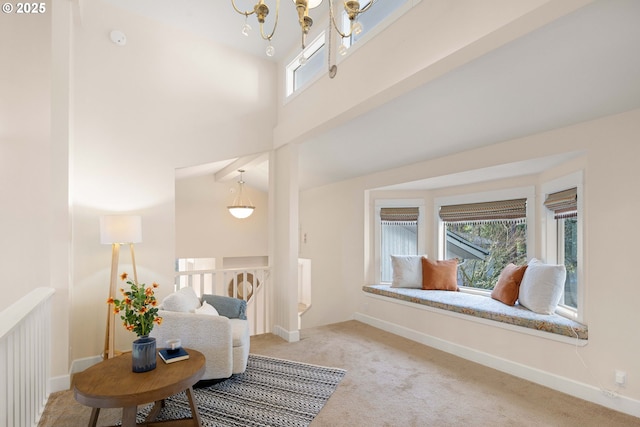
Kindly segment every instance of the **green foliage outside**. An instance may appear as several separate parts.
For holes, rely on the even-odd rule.
[[[564,300],[563,304],[577,309],[577,223],[577,218],[568,218],[563,220],[561,224],[564,229],[564,263],[567,273],[565,284]]]
[[[527,252],[526,239],[526,224],[517,224],[499,221],[494,222],[470,223],[446,223],[447,230],[461,237],[476,246],[488,251],[488,255],[482,259],[470,259],[460,260],[458,272],[458,285],[462,286],[486,289],[493,289],[503,268],[510,263],[521,265],[526,263]]]

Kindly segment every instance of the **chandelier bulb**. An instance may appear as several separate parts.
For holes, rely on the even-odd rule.
[[[241,33],[245,36],[249,36],[249,34],[252,29],[252,28],[249,24],[245,22],[245,23],[242,28]]]
[[[347,48],[344,44],[340,44],[340,46],[338,48],[338,53],[342,56],[346,55],[348,49]]]
[[[269,44],[267,48],[266,49],[266,55],[270,57],[273,57],[275,53],[275,47],[274,49],[273,45]]]
[[[357,21],[354,21],[352,25],[352,32],[354,35],[358,35],[362,33],[363,29],[363,27],[361,23]]]

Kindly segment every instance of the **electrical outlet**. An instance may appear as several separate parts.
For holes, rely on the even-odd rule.
[[[615,383],[621,386],[625,384],[627,375],[626,372],[620,370],[616,370],[615,373]]]

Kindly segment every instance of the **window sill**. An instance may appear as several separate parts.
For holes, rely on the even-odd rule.
[[[529,330],[549,338],[556,337],[560,340],[585,345],[588,339],[588,330],[587,326],[556,314],[550,315],[537,314],[519,305],[509,306],[485,296],[462,292],[436,291],[402,288],[393,288],[388,285],[364,285],[362,291],[379,296],[394,299],[403,302],[451,312],[466,317],[470,316],[485,320],[497,325],[502,325],[519,330],[523,332]]]

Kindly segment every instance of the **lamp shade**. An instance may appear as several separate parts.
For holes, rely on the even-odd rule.
[[[138,243],[142,241],[141,220],[141,216],[131,215],[108,215],[100,217],[100,230],[101,244],[124,243]]]

